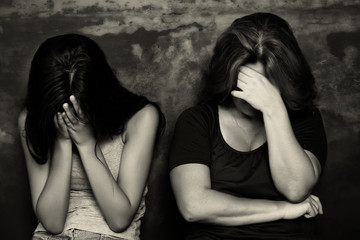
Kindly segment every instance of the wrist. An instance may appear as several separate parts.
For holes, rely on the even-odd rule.
[[[280,206],[281,218],[284,219],[293,219],[297,217],[297,212],[295,208],[296,208],[295,205],[297,205],[290,202],[285,201],[281,201],[279,202]]]
[[[262,111],[264,118],[272,119],[277,118],[282,118],[287,115],[287,110],[285,105],[281,98],[279,101],[274,101],[267,107]]]
[[[74,143],[79,151],[89,149],[94,149],[94,148],[96,144],[96,142],[94,138],[91,138],[84,142],[78,143],[74,142]]]
[[[277,203],[281,218],[282,219],[287,219],[287,208],[289,208],[289,206],[287,206],[291,203],[284,201],[278,201]]]
[[[60,147],[69,147],[70,145],[70,148],[72,144],[72,140],[69,138],[56,138],[55,141],[55,145],[59,146]]]
[[[52,163],[55,167],[55,165],[62,166],[61,168],[63,168],[65,162],[71,162],[72,158],[71,156],[72,154],[72,143],[71,139],[70,139],[59,138],[55,140],[54,146],[54,150],[52,158]]]

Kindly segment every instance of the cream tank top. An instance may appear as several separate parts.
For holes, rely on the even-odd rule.
[[[147,187],[146,187],[138,210],[132,222],[126,230],[120,233],[113,232],[108,226],[103,217],[100,209],[97,204],[93,193],[80,159],[78,155],[73,154],[72,173],[71,177],[69,207],[65,224],[64,230],[73,229],[77,229],[128,239],[135,240],[140,239],[140,230],[141,218],[145,212],[145,198],[147,191]],[[122,151],[124,143],[120,134],[112,139],[109,143],[100,145],[100,147],[114,179],[117,181]],[[39,222],[35,232],[42,231],[46,231],[40,222]]]

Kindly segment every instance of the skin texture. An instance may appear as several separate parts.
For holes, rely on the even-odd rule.
[[[204,164],[186,164],[175,167],[170,173],[171,181],[179,209],[186,220],[192,222],[205,222],[229,226],[233,226],[267,222],[282,219],[293,219],[303,216],[310,218],[323,213],[321,202],[318,197],[310,194],[312,188],[316,182],[321,171],[319,162],[312,153],[301,148],[293,133],[284,103],[281,98],[279,91],[264,75],[264,66],[258,62],[254,64],[248,64],[242,67],[239,72],[237,86],[242,91],[233,91],[233,107],[229,108],[219,107],[219,120],[221,133],[228,144],[235,149],[241,151],[249,151],[257,148],[267,141],[269,146],[269,152],[271,173],[276,187],[289,201],[273,201],[265,199],[258,199],[240,198],[211,189],[210,169]]]
[[[48,231],[54,233],[62,233],[68,209],[72,156],[72,143],[75,144],[97,202],[106,221],[112,231],[117,232],[124,231],[131,222],[137,210],[141,200],[149,172],[159,119],[157,110],[153,105],[148,105],[134,114],[126,124],[125,129],[121,136],[124,142],[119,173],[117,180],[112,176],[100,147],[103,144],[110,144],[106,141],[97,145],[93,134],[91,126],[84,117],[79,102],[72,95],[70,99],[71,105],[67,103],[63,104],[64,112],[58,113],[54,118],[54,123],[58,131],[53,154],[44,165],[37,164],[31,156],[26,144],[26,134],[23,130],[27,112],[22,112],[19,117],[19,128],[22,133],[21,139],[24,150],[29,177],[34,210],[39,220]]]

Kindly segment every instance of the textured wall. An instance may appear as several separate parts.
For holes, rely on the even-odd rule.
[[[149,0],[108,1],[92,0],[1,0],[0,5],[0,219],[1,235],[8,239],[29,239],[36,222],[31,207],[27,176],[17,130],[17,118],[25,93],[31,59],[39,44],[49,37],[70,32],[85,34],[95,40],[103,49],[121,82],[127,87],[159,103],[167,119],[167,129],[159,145],[150,177],[147,213],[143,222],[143,239],[175,239],[168,234],[176,231],[178,220],[168,181],[166,166],[166,157],[168,144],[176,118],[181,111],[194,103],[202,64],[209,56],[217,37],[234,19],[256,11],[272,12],[281,16],[291,24],[299,43],[312,67],[321,94],[318,103],[324,119],[329,145],[328,162],[317,191],[323,202],[325,214],[316,219],[322,239],[347,239],[355,233],[360,233],[356,220],[360,213],[360,194],[359,190],[360,176],[360,22],[360,0],[308,0],[302,1],[256,0],[213,0],[209,1],[201,0]],[[11,231],[14,236],[8,237]]]

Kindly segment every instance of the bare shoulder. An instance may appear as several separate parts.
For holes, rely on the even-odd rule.
[[[25,109],[23,109],[20,113],[18,117],[18,127],[20,131],[24,131],[25,129],[25,123],[27,115],[27,110]]]
[[[153,132],[155,133],[159,123],[159,114],[158,110],[155,106],[151,104],[148,104],[145,106],[137,112],[130,118],[126,124],[125,131],[125,139],[130,138],[128,137],[136,135],[140,134],[143,135],[147,133]]]
[[[159,113],[157,109],[154,105],[150,104],[148,104],[145,106],[132,116],[128,122],[128,125],[136,125],[138,128],[140,125],[157,124],[159,120]]]

